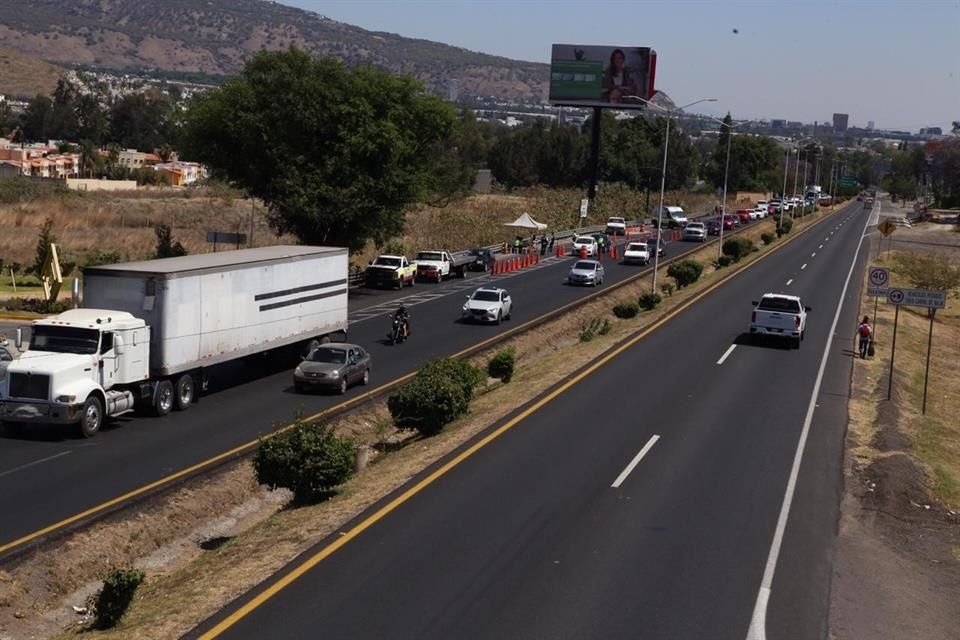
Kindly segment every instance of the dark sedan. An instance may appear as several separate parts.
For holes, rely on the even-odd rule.
[[[467,268],[471,271],[475,271],[486,272],[490,269],[495,260],[494,254],[489,249],[483,248],[475,248],[470,250],[469,254],[474,258],[473,262],[468,263]]]
[[[327,343],[313,350],[294,371],[293,375],[295,391],[300,392],[313,388],[329,389],[344,394],[351,385],[357,383],[365,385],[370,381],[371,357],[364,349],[354,344],[342,343]]]

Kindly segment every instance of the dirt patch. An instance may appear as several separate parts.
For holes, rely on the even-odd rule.
[[[520,365],[510,384],[491,383],[471,405],[471,414],[435,437],[424,439],[394,429],[383,401],[334,422],[333,429],[370,448],[370,465],[347,483],[339,495],[322,504],[298,509],[280,509],[283,497],[256,487],[250,463],[241,461],[214,477],[202,478],[173,493],[79,533],[22,562],[0,581],[0,637],[24,638],[42,628],[42,635],[77,626],[73,606],[80,606],[100,586],[97,582],[111,567],[136,565],[146,568],[149,575],[120,630],[94,635],[107,638],[172,638],[182,634],[272,574],[296,556],[430,465],[551,385],[555,384],[626,336],[653,323],[734,269],[717,272],[708,266],[701,281],[669,296],[659,308],[629,320],[616,320],[609,311],[615,301],[634,297],[652,286],[648,276],[511,340]],[[610,333],[585,343],[578,341],[583,322],[596,317],[608,317],[612,324]],[[690,257],[707,263],[715,257],[716,247],[703,247]],[[746,233],[755,241],[773,223],[757,225]],[[747,258],[741,266],[759,258],[771,249],[765,246]],[[820,217],[798,221],[798,228],[809,225]],[[484,366],[488,354],[482,354],[473,360]]]

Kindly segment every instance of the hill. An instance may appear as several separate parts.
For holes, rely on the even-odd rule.
[[[32,56],[12,50],[0,48],[0,94],[15,96],[32,97],[39,93],[50,94],[56,86],[58,78],[66,70]]]
[[[0,0],[0,47],[14,48],[55,63],[91,66],[112,70],[149,70],[216,75],[235,74],[253,53],[262,49],[277,50],[296,45],[319,55],[331,54],[350,64],[370,63],[394,72],[412,74],[434,92],[446,95],[452,83],[462,95],[541,101],[547,94],[548,65],[511,60],[425,40],[406,38],[395,34],[369,31],[330,19],[316,13],[262,0],[167,0],[163,2],[143,2],[139,0],[32,0],[27,11],[17,0]]]

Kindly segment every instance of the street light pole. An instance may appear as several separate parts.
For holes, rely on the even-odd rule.
[[[785,165],[784,178],[780,201],[780,207],[778,227],[782,227],[784,210],[786,204],[785,199],[785,195],[789,162],[789,157],[791,149],[788,147],[785,154]]]
[[[728,136],[726,156],[723,193],[721,207],[721,212],[719,224],[718,249],[718,260],[722,256],[723,236],[725,217],[725,208],[727,197],[728,178],[729,168],[732,133],[732,124],[728,127]]]
[[[654,249],[654,269],[652,283],[652,293],[656,295],[659,260],[660,244],[662,240],[662,217],[665,193],[665,184],[667,164],[669,140],[670,124],[674,113],[703,102],[715,102],[716,98],[701,99],[679,107],[671,111],[647,99],[637,96],[622,96],[626,98],[636,99],[665,113],[666,121],[663,159],[657,223],[656,245]]]

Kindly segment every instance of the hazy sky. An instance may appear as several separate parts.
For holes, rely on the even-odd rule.
[[[285,4],[301,7],[367,29],[438,41],[478,51],[529,61],[548,62],[551,42],[651,46],[658,52],[657,88],[666,91],[678,105],[709,97],[719,99],[704,112],[731,112],[735,118],[782,118],[809,122],[830,120],[834,112],[849,113],[851,125],[865,126],[872,119],[878,128],[914,130],[929,126],[949,127],[951,120],[960,120],[960,0],[757,0],[751,1],[669,0],[281,0]]]

